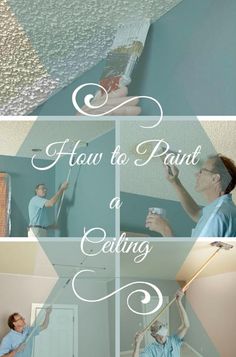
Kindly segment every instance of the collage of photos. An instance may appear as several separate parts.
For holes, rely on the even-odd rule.
[[[236,0],[106,0],[102,1],[62,0],[0,0],[0,341],[0,357],[235,357],[236,321],[236,67],[235,26]]]

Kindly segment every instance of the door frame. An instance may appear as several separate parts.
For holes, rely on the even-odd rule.
[[[36,313],[37,309],[45,309],[51,306],[53,311],[53,309],[68,309],[73,310],[73,325],[74,323],[73,338],[74,344],[73,349],[73,353],[74,351],[73,357],[78,357],[78,343],[75,342],[78,341],[78,305],[66,304],[50,304],[36,303],[32,303],[31,308],[31,326],[33,325],[37,316]]]

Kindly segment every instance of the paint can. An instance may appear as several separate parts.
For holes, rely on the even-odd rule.
[[[149,209],[149,213],[152,214],[156,214],[162,216],[164,219],[166,216],[166,210],[162,208],[154,207],[150,208]]]

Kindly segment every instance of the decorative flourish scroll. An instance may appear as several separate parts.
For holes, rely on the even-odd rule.
[[[96,109],[98,109],[104,107],[108,101],[109,97],[109,95],[105,88],[99,84],[95,83],[86,83],[77,87],[74,91],[72,95],[72,102],[76,110],[81,114],[87,116],[98,117],[110,114],[111,113],[129,103],[137,99],[148,99],[154,102],[157,106],[160,111],[160,116],[158,120],[154,125],[150,126],[139,125],[141,126],[139,127],[146,128],[152,128],[156,127],[161,123],[163,116],[163,112],[162,108],[160,104],[155,98],[148,96],[137,96],[130,98],[126,100],[122,103],[102,113],[96,113]],[[82,89],[88,86],[94,86],[100,88],[104,94],[101,98],[103,101],[101,104],[97,105],[91,104],[92,100],[96,98],[96,96],[92,94],[89,94],[84,97],[84,103],[89,109],[93,109],[94,113],[93,114],[89,113],[87,113],[79,106],[77,102],[77,98],[78,92]]]
[[[129,287],[134,285],[141,284],[151,287],[155,292],[158,297],[158,303],[156,307],[151,311],[145,313],[134,310],[130,305],[129,301],[131,297],[132,296],[137,293],[143,293],[145,297],[141,300],[142,304],[148,304],[151,300],[151,296],[149,292],[147,290],[143,289],[138,289],[131,292],[128,296],[126,302],[127,300],[127,305],[130,310],[134,313],[138,315],[150,315],[157,312],[159,310],[163,303],[163,297],[161,292],[157,286],[148,282],[142,281],[137,281],[127,284],[120,288],[105,296],[98,299],[87,299],[81,296],[77,290],[76,289],[75,285],[77,278],[85,272],[96,272],[93,270],[81,270],[75,274],[72,280],[72,288],[75,295],[78,299],[85,302],[92,303],[103,301],[109,298],[119,292]]]

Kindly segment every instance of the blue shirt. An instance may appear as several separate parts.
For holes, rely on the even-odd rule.
[[[47,199],[36,195],[30,200],[28,209],[29,217],[29,225],[35,226],[36,225],[43,226],[41,227],[46,227],[50,224],[49,223],[47,215],[47,209],[45,206],[46,201],[47,203]]]
[[[26,345],[23,351],[16,353],[15,357],[31,357],[32,351],[32,347],[33,337],[39,334],[40,330],[40,328],[39,327],[35,328],[26,326],[21,333],[11,329],[7,335],[2,339],[0,346],[0,356],[3,356],[8,353],[15,349],[26,340],[27,337],[32,331],[34,328],[34,332],[32,336]]]
[[[174,336],[169,336],[164,344],[161,344],[156,341],[148,345],[140,355],[140,357],[180,357],[180,348],[182,344],[182,339],[181,339],[176,335],[172,335]]]
[[[227,194],[222,196],[221,196],[208,205],[202,209],[202,213],[200,218],[195,228],[192,232],[192,237],[236,237],[236,207],[232,200],[231,194]]]

